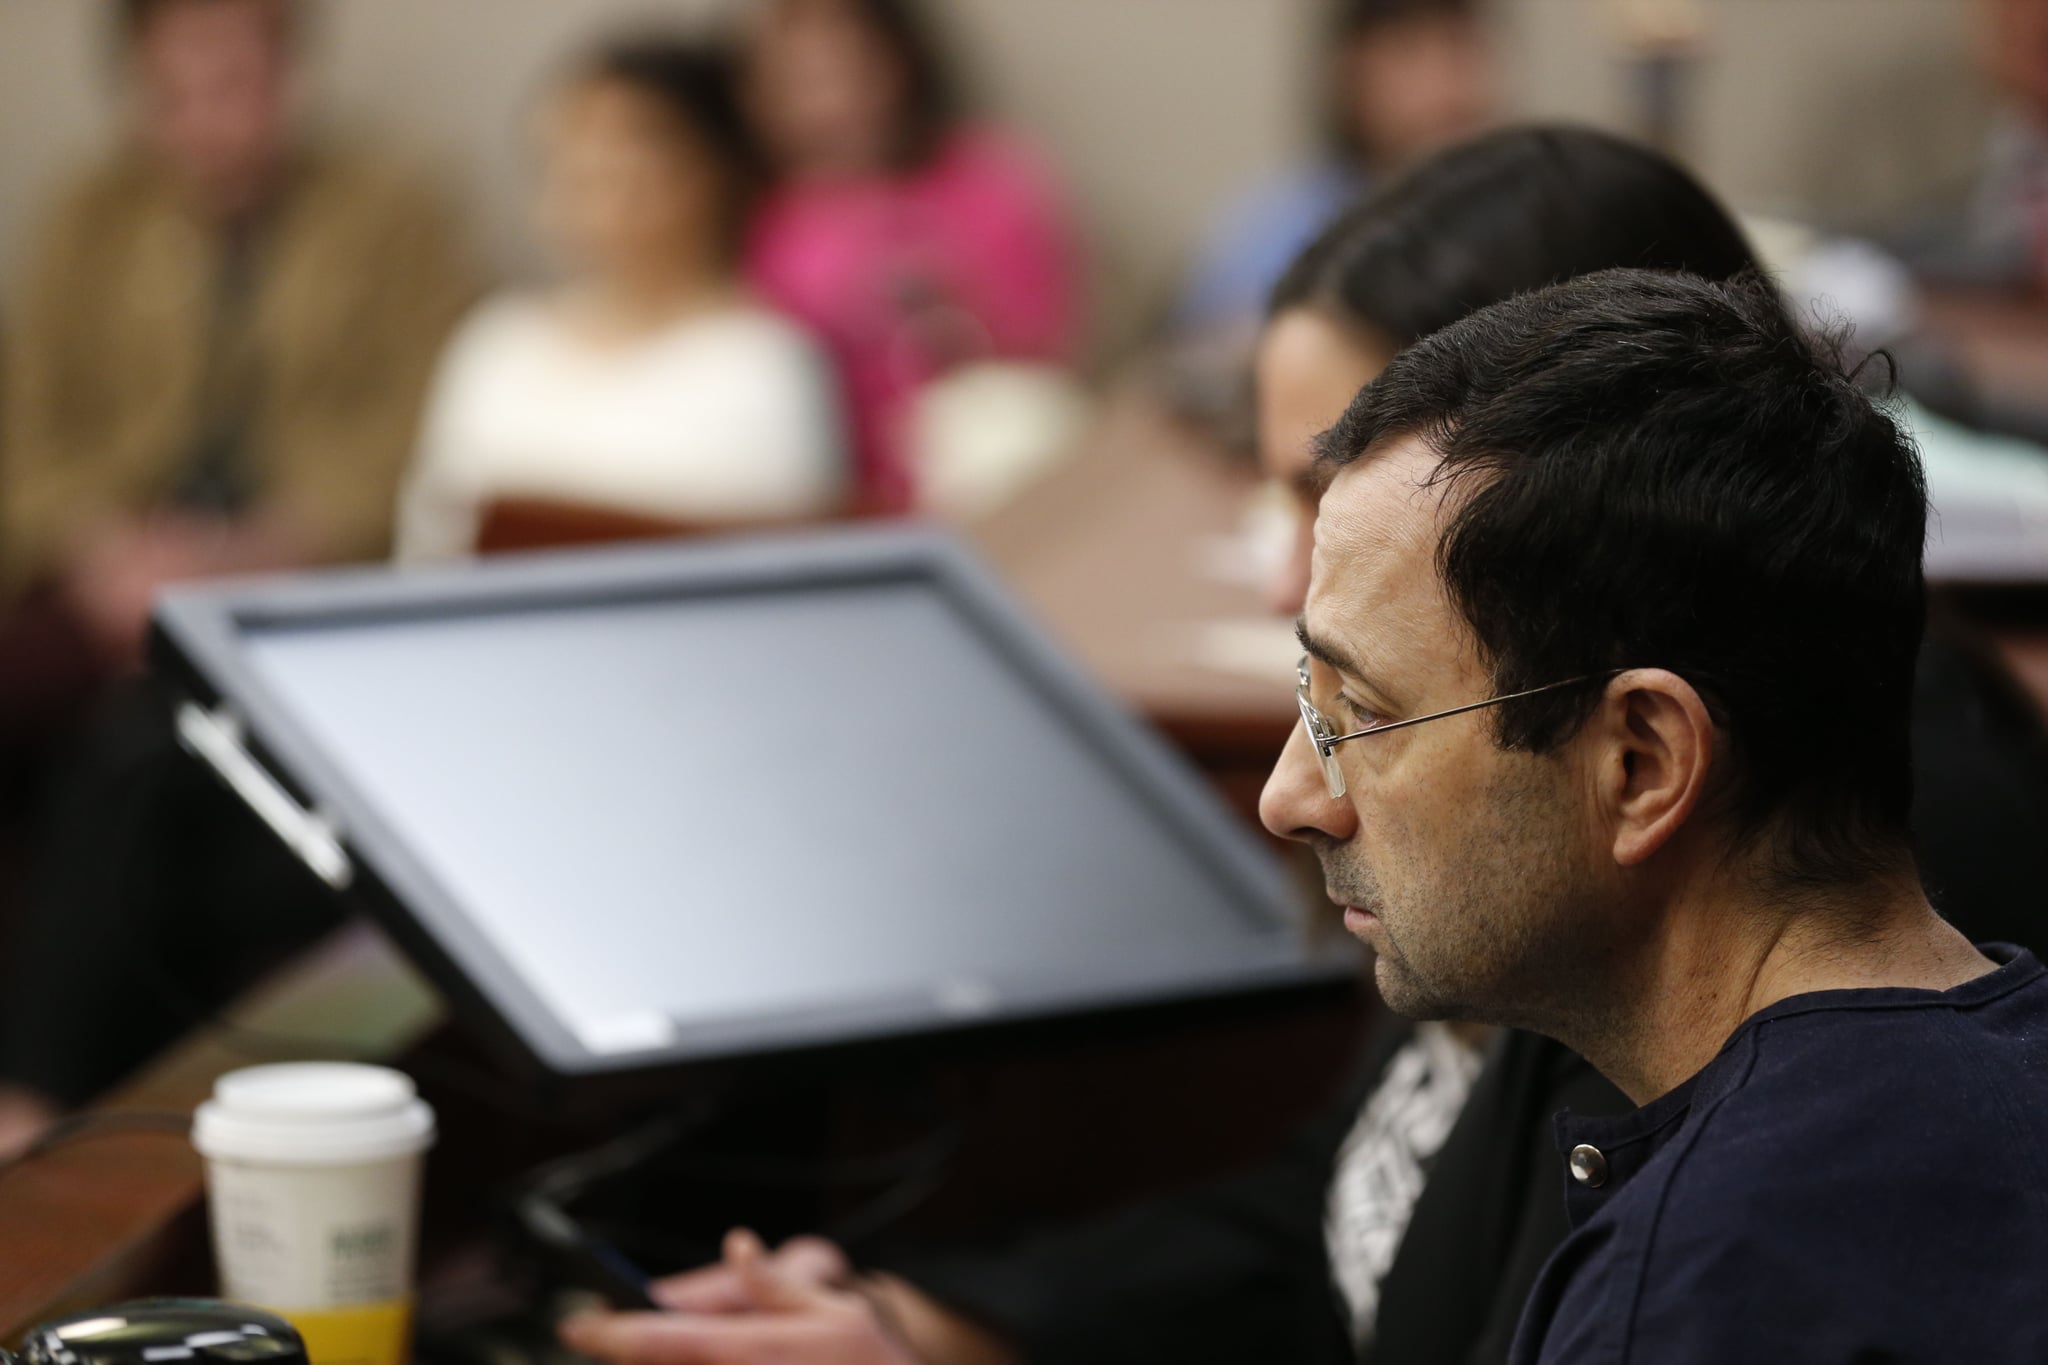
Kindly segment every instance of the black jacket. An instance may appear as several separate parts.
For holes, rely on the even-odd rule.
[[[1342,1097],[1257,1170],[1185,1195],[1152,1202],[1103,1221],[1035,1238],[991,1256],[961,1256],[897,1268],[937,1297],[998,1329],[1036,1363],[1063,1365],[1159,1360],[1184,1365],[1266,1362],[1308,1365],[1354,1361],[1345,1314],[1331,1279],[1323,1237],[1327,1191],[1340,1145],[1392,1055],[1409,1038],[1409,1026],[1388,1018]],[[1628,1102],[1574,1053],[1536,1035],[1508,1031],[1495,1039],[1463,1111],[1438,1155],[1399,1251],[1383,1283],[1375,1345],[1362,1359],[1375,1362],[1498,1362],[1505,1359],[1529,1286],[1568,1228],[1550,1126],[1555,1112],[1616,1113]]]
[[[1339,1100],[1265,1164],[1235,1179],[984,1255],[899,1267],[929,1292],[1001,1330],[1037,1365],[1171,1361],[1179,1365],[1317,1365],[1361,1359],[1373,1365],[1502,1365],[1537,1272],[1566,1235],[1565,1171],[1553,1141],[1553,1116],[1565,1108],[1580,1116],[1628,1113],[1630,1104],[1574,1053],[1547,1039],[1512,1031],[1497,1037],[1462,1112],[1437,1157],[1381,1292],[1375,1343],[1362,1358],[1353,1354],[1325,1252],[1324,1221],[1328,1188],[1341,1142],[1409,1028],[1391,1018],[1375,1030],[1362,1066]],[[1955,635],[1936,626],[1923,653],[1916,685],[1913,747],[1917,784],[1914,818],[1921,867],[1932,899],[1969,937],[2043,947],[2041,887],[2048,882],[2048,759],[2033,707]]]

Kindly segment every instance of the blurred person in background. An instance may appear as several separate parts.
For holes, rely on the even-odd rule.
[[[831,351],[849,404],[855,436],[859,496],[869,509],[896,513],[920,504],[917,404],[929,385],[983,361],[1068,365],[1079,341],[1079,254],[1060,192],[1045,164],[1008,132],[962,119],[953,79],[917,0],[760,0],[744,31],[747,106],[769,154],[774,180],[750,234],[746,275],[765,297],[812,327]]]
[[[1552,1114],[1625,1113],[1630,1102],[1567,1048],[1534,1034],[1381,1017],[1356,1074],[1332,1107],[1261,1168],[1198,1191],[1006,1246],[944,1255],[878,1255],[865,1273],[835,1244],[803,1236],[770,1253],[749,1233],[729,1238],[725,1263],[665,1281],[656,1296],[678,1312],[576,1319],[564,1331],[575,1348],[620,1365],[687,1365],[700,1361],[927,1362],[932,1365],[1002,1362],[1372,1362],[1376,1365],[1477,1365],[1504,1360],[1535,1274],[1568,1231]],[[1739,227],[1701,185],[1662,155],[1594,131],[1536,128],[1499,132],[1442,153],[1338,220],[1293,263],[1272,297],[1257,360],[1260,459],[1270,477],[1294,491],[1300,535],[1270,589],[1273,609],[1290,617],[1302,608],[1318,487],[1308,476],[1313,441],[1402,348],[1473,310],[1551,282],[1621,265],[1730,279],[1756,265]],[[2036,843],[2048,796],[2037,726],[1933,688],[1923,675],[1921,703],[1939,715],[1916,733],[1916,759],[1943,759],[1924,775],[1919,815],[1948,806],[1978,826],[1972,841],[1921,850],[1939,904],[1972,936],[2042,939],[2025,890],[2048,872]]]
[[[1483,129],[1498,116],[1502,80],[1480,0],[1335,0],[1317,56],[1327,63],[1324,75],[1323,145],[1316,155],[1239,193],[1212,221],[1176,306],[1173,325],[1185,333],[1231,328],[1248,337],[1256,331],[1271,290],[1294,259],[1341,211],[1390,175]]]
[[[102,839],[143,811],[128,782],[136,754],[176,759],[162,708],[106,685],[137,667],[152,594],[163,583],[196,576],[379,557],[388,550],[394,495],[437,351],[474,290],[471,264],[437,195],[376,149],[314,129],[302,104],[304,14],[294,0],[123,0],[112,8],[128,117],[120,147],[82,173],[47,216],[5,328],[4,449],[0,449],[0,581],[9,600],[0,630],[0,741],[10,782],[36,761],[62,772],[28,912],[8,963],[16,986],[0,1036],[0,1147],[42,1122],[53,1104],[81,1101],[184,1029],[187,1020],[138,1003],[107,939],[118,934],[139,960],[157,953],[163,936],[189,935],[194,947],[158,955],[166,965],[199,956],[191,980],[203,984],[268,932],[264,906],[246,906],[248,935],[209,955],[215,901],[236,899],[226,880],[192,888],[194,920],[142,926],[155,912],[124,919],[115,890],[87,885],[120,858],[135,857],[140,885],[166,869]],[[183,832],[219,794],[200,790],[165,823]]]
[[[1912,225],[1893,243],[1916,272],[1934,282],[1996,287],[2034,293],[2048,285],[2048,3],[2043,0],[1976,0],[1975,58],[1998,102],[1976,177],[1959,214],[1950,209]]]
[[[5,463],[0,468],[0,570],[14,595],[42,593],[75,618],[109,668],[134,662],[153,590],[165,581],[214,573],[378,557],[388,550],[394,489],[411,443],[434,356],[473,290],[474,275],[439,197],[376,150],[312,132],[303,116],[299,41],[304,17],[293,0],[122,0],[116,9],[131,124],[121,146],[67,189],[42,228],[6,331]]]
[[[848,481],[845,445],[829,363],[800,327],[750,300],[738,276],[738,260],[761,170],[727,57],[700,47],[653,38],[612,47],[584,63],[550,96],[542,122],[542,221],[566,268],[564,280],[544,293],[513,293],[486,302],[464,325],[444,358],[400,511],[399,555],[414,560],[468,552],[489,503],[505,496],[597,506],[692,524],[763,522],[823,514],[841,505]]]

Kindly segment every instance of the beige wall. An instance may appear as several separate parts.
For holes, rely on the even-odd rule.
[[[1247,178],[1284,161],[1304,138],[1315,93],[1310,34],[1322,0],[935,0],[978,87],[994,109],[1032,130],[1065,165],[1096,254],[1098,328],[1111,340],[1128,336],[1165,287],[1209,206]],[[1967,174],[1985,114],[1967,62],[1969,0],[1700,0],[1714,28],[1696,83],[1691,151],[1707,176],[1743,207],[1815,215],[1854,224]],[[711,0],[325,0],[320,85],[328,102],[436,157],[470,205],[477,230],[504,271],[527,272],[537,264],[526,221],[520,112],[555,60],[610,24],[703,10]],[[87,0],[0,0],[0,261],[15,263],[32,206],[62,166],[104,134],[109,94],[97,3]],[[1629,127],[1629,81],[1610,41],[1608,0],[1496,0],[1518,108],[1531,113]]]

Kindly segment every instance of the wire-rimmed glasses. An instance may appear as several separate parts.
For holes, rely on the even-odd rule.
[[[1624,670],[1611,670],[1604,674],[1588,674],[1530,689],[1507,694],[1412,718],[1384,722],[1341,735],[1310,699],[1310,656],[1304,653],[1297,665],[1297,700],[1304,725],[1316,754],[1332,800],[1342,798],[1348,789],[1335,752],[1337,746],[1362,737],[1399,729],[1560,689],[1604,676],[1611,677]]]

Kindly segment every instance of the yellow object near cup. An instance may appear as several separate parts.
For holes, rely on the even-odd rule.
[[[312,1365],[406,1365],[409,1354],[417,1217],[422,1159],[435,1134],[434,1116],[406,1075],[390,1069],[344,1063],[298,1063],[248,1068],[222,1077],[195,1117],[193,1142],[205,1158],[213,1237],[224,1297],[268,1308],[286,1317],[304,1336]]]

